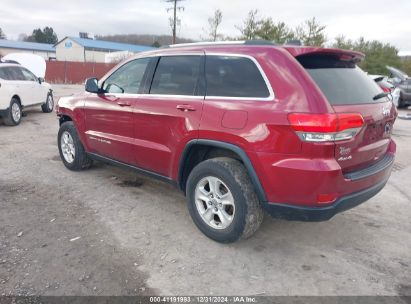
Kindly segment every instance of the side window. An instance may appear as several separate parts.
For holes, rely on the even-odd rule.
[[[150,94],[171,95],[186,95],[191,96],[196,95],[199,83],[201,56],[192,55],[190,56],[167,56],[161,57],[158,63],[153,79],[150,91]]]
[[[9,80],[26,80],[20,68],[12,66],[13,67],[7,67],[6,69],[7,73],[9,76]]]
[[[139,93],[143,78],[147,67],[150,61],[150,58],[144,58],[140,59],[137,59],[123,65],[106,79],[103,86],[104,91],[108,93],[124,93],[135,94]]]
[[[9,76],[5,68],[0,68],[0,79],[7,80],[9,79]]]
[[[38,80],[36,76],[31,72],[28,70],[24,68],[21,68],[21,71],[25,78],[25,80],[29,81],[33,81],[37,82]]]
[[[230,97],[268,98],[270,94],[264,79],[256,65],[251,59],[243,57],[225,56],[216,56],[210,55],[206,57],[206,66],[207,96]]]

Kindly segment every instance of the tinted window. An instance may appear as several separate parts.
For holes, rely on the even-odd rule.
[[[10,79],[9,78],[9,74],[8,76],[7,72],[5,68],[0,68],[0,78],[6,80]]]
[[[7,72],[6,72],[9,76],[9,80],[26,80],[20,68],[18,67],[7,67],[5,68]]]
[[[242,57],[220,56],[206,56],[206,70],[207,92],[207,96],[234,97],[249,97],[264,98],[269,97],[270,94],[266,84],[259,70],[255,64],[251,59]]]
[[[147,67],[150,60],[150,58],[144,58],[132,61],[122,66],[106,79],[104,83],[103,89],[108,93],[124,93],[137,94],[141,88],[142,81]]]
[[[343,61],[334,56],[303,56],[298,59],[308,72],[327,98],[330,103],[334,105],[351,104],[358,104],[373,103],[386,100],[384,98],[373,100],[374,97],[382,92],[381,88],[370,77],[351,61]]]
[[[196,95],[196,91],[198,87],[199,83],[201,56],[168,56],[164,57],[161,57],[159,61],[155,72],[150,91],[150,94],[183,95]]]
[[[37,82],[38,80],[36,76],[28,70],[24,68],[22,68],[20,69],[23,74],[25,78],[25,80],[30,81],[35,81]]]

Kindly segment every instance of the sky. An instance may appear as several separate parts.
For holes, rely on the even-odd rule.
[[[327,41],[332,42],[337,35],[343,34],[348,38],[355,39],[362,36],[369,40],[377,39],[394,45],[402,52],[411,52],[411,0],[295,0],[185,0],[179,3],[185,10],[178,13],[182,23],[177,30],[179,36],[197,40],[206,35],[204,31],[207,26],[207,21],[216,8],[223,12],[223,21],[219,32],[227,36],[236,36],[240,34],[236,28],[252,9],[258,9],[260,17],[271,17],[276,21],[283,21],[293,28],[305,20],[314,17],[322,24],[326,26]],[[6,34],[9,39],[17,39],[20,33],[30,34],[34,28],[49,26],[53,27],[60,39],[66,36],[77,36],[80,31],[99,35],[116,34],[170,34],[171,30],[168,19],[172,14],[165,9],[170,5],[163,0],[117,0],[113,1],[91,0],[84,1],[72,0],[63,1],[51,0],[18,0],[8,1],[4,0],[0,7],[0,26]]]

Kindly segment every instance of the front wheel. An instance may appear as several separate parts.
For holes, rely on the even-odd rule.
[[[15,126],[19,124],[20,124],[23,113],[22,112],[22,108],[18,99],[13,97],[10,103],[9,109],[7,113],[7,116],[4,117],[4,123],[9,126]]]
[[[53,111],[54,105],[54,100],[53,95],[50,91],[47,96],[46,102],[41,106],[43,112],[46,113],[51,113]]]
[[[244,239],[252,235],[259,227],[263,220],[263,211],[250,179],[243,165],[238,161],[234,159],[221,157],[204,161],[195,167],[190,174],[186,187],[188,207],[191,217],[198,228],[208,237],[218,242],[225,243],[229,243]]]
[[[59,130],[58,135],[58,146],[61,158],[65,166],[69,169],[74,171],[78,171],[89,168],[92,164],[92,160],[88,156],[81,142],[73,122],[69,121],[62,124]]]

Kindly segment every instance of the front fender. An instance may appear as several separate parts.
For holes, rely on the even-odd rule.
[[[85,145],[86,142],[85,137],[85,128],[84,105],[84,99],[80,97],[76,96],[70,96],[68,97],[62,97],[58,100],[56,108],[56,113],[59,118],[65,116],[69,118],[69,120],[73,121],[81,141],[83,145],[87,149]]]

